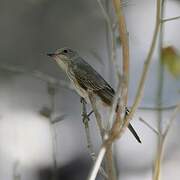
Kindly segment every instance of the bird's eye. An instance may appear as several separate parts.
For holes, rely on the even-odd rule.
[[[68,51],[66,49],[62,52],[67,53]]]

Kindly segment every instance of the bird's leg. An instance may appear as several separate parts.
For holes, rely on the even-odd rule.
[[[82,104],[82,111],[83,123],[86,125],[88,125],[88,121],[90,120],[88,115],[87,112],[86,105],[87,103],[83,97],[82,98],[81,96],[80,101]]]
[[[86,100],[82,97],[81,96],[80,101],[83,105],[83,113],[82,111],[83,120],[83,122],[85,118],[87,118],[89,122],[90,119],[89,118],[94,111],[92,109],[87,115],[86,104],[87,104]]]
[[[130,112],[126,106],[125,109],[125,119],[126,117]]]
[[[87,114],[89,118],[91,115],[91,114],[95,111],[91,110],[90,113]]]
[[[84,104],[82,103],[87,104],[86,100],[82,97],[80,97],[80,103],[81,103]]]

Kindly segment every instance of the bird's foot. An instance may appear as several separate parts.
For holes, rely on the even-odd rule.
[[[82,113],[83,121],[83,123],[86,123],[90,121],[89,117],[87,113]]]
[[[82,97],[81,96],[80,101],[81,103],[86,104],[87,104],[86,100]]]

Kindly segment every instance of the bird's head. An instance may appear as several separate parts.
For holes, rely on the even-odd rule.
[[[78,55],[77,52],[69,48],[65,47],[63,48],[58,49],[53,53],[47,53],[47,56],[49,56],[56,60],[56,61],[63,70],[66,70],[69,64],[71,64],[74,58]]]

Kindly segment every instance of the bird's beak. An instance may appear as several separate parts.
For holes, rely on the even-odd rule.
[[[47,53],[47,56],[52,57],[56,55],[53,53]]]

